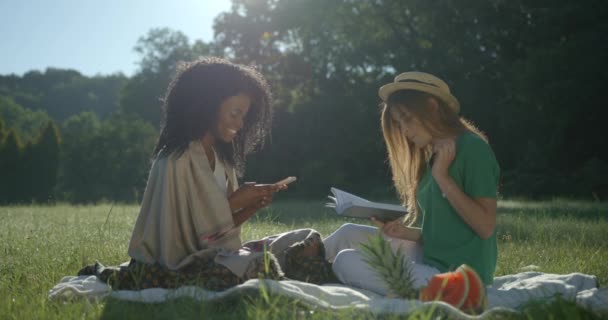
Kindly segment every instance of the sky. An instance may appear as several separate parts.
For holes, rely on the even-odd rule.
[[[128,76],[132,75],[136,70],[139,57],[133,49],[138,39],[153,28],[166,27],[183,32],[192,42],[196,39],[211,41],[213,37],[213,20],[219,13],[229,11],[231,4],[230,0],[53,0],[0,0],[0,75],[15,74],[20,75],[33,69],[42,71],[49,67],[75,69],[88,76],[99,74],[104,75],[120,72]]]

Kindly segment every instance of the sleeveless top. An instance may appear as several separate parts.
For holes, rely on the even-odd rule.
[[[226,172],[225,167],[223,163],[218,157],[216,152],[213,148],[213,150],[215,161],[214,176],[219,186],[224,193],[227,193],[227,185]]]

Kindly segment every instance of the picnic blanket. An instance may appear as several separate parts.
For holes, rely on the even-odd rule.
[[[287,297],[305,306],[337,310],[345,308],[363,309],[378,314],[407,314],[416,309],[438,308],[454,318],[467,319],[492,317],[498,313],[518,312],[518,308],[532,300],[549,300],[560,294],[563,299],[574,301],[584,308],[601,313],[608,312],[608,288],[598,288],[596,278],[591,275],[576,273],[561,275],[537,272],[523,272],[518,274],[502,276],[495,278],[493,286],[488,288],[488,308],[481,316],[471,317],[442,302],[422,302],[415,300],[388,298],[369,291],[336,284],[317,285],[298,281],[283,281],[252,279],[240,285],[221,292],[210,291],[197,287],[189,286],[176,289],[165,289],[155,288],[138,291],[119,290],[113,292],[108,285],[100,281],[94,276],[66,276],[48,292],[48,299],[64,299],[83,298],[98,301],[108,297],[121,300],[145,303],[160,303],[179,298],[189,297],[199,301],[226,301],[243,295],[254,296],[259,295],[262,287],[266,293]]]

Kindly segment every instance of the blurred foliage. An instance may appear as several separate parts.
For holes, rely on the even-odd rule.
[[[16,130],[12,129],[7,132],[0,133],[0,137],[5,137],[0,142],[0,173],[2,180],[0,187],[0,204],[19,202],[23,203],[34,202],[43,202],[54,201],[54,191],[57,181],[57,175],[59,162],[60,140],[58,131],[53,121],[48,121],[42,128],[39,134],[34,140],[28,141],[24,144]],[[4,130],[0,125],[0,131]]]
[[[134,45],[140,57],[138,72],[130,78],[120,75],[86,77],[73,70],[48,69],[43,73],[35,70],[20,76],[0,76],[0,143],[2,170],[12,169],[36,142],[50,118],[60,127],[60,153],[54,197],[69,201],[136,200],[143,190],[166,88],[180,61],[204,55],[224,56],[236,62],[254,65],[268,78],[274,93],[275,120],[270,144],[249,159],[245,180],[269,182],[294,174],[300,180],[291,186],[291,195],[325,197],[330,186],[376,197],[394,197],[379,121],[377,89],[402,71],[415,70],[430,72],[446,80],[462,104],[462,113],[487,134],[503,170],[500,192],[507,197],[520,196],[539,198],[562,196],[595,199],[608,199],[608,149],[604,147],[603,123],[606,113],[602,88],[608,79],[608,43],[601,41],[608,32],[608,2],[599,0],[567,1],[500,0],[464,2],[452,0],[340,0],[233,0],[231,10],[215,17],[213,42],[190,41],[183,33],[164,28],[151,30]],[[2,171],[2,188],[9,189],[11,175]]]
[[[0,76],[0,96],[9,97],[16,103],[31,110],[45,112],[56,121],[62,121],[72,115],[85,111],[94,111],[102,117],[106,117],[117,108],[119,94],[128,79],[122,74],[88,77],[81,75],[78,71],[47,68],[45,72],[31,71],[20,77],[14,75]]]
[[[214,54],[214,47],[199,40],[191,44],[186,35],[179,31],[174,31],[167,28],[151,29],[146,36],[139,38],[134,50],[140,55],[139,70],[126,84],[120,95],[120,107],[122,111],[133,114],[159,127],[162,101],[170,81],[180,61],[189,61],[201,56]]]
[[[69,118],[62,127],[64,134],[64,139],[60,171],[61,183],[58,191],[62,199],[74,202],[95,202],[103,199],[127,202],[139,199],[143,193],[149,168],[149,162],[151,151],[154,146],[156,133],[153,126],[138,118],[118,113],[101,122],[92,113],[85,113]]]
[[[605,41],[599,41],[608,30],[608,2],[589,0],[574,3],[569,1],[478,1],[466,4],[458,1],[390,0],[362,1],[234,0],[231,12],[218,16],[216,24],[216,41],[223,45],[225,54],[241,62],[258,65],[272,79],[278,99],[277,107],[290,114],[284,120],[280,112],[274,141],[281,147],[264,149],[264,162],[273,163],[272,172],[279,172],[286,165],[285,174],[301,175],[316,182],[307,185],[313,193],[326,193],[326,186],[337,184],[359,192],[371,193],[391,183],[386,172],[384,146],[380,142],[376,89],[400,72],[411,70],[427,71],[445,79],[461,102],[464,116],[474,121],[488,135],[504,172],[501,191],[506,196],[544,197],[558,195],[605,198],[608,180],[594,177],[608,169],[608,154],[601,131],[605,104],[601,89],[608,77]],[[270,171],[265,164],[259,164],[260,170],[269,176]],[[590,171],[588,162],[596,158]]]
[[[38,134],[40,129],[51,119],[46,112],[39,110],[35,111],[24,107],[18,104],[10,97],[0,96],[0,118],[3,119],[4,125],[8,128],[14,128],[19,136],[26,140],[33,140]]]

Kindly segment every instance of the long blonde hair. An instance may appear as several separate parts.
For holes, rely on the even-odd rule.
[[[400,90],[390,95],[386,102],[382,106],[381,125],[388,152],[388,156],[391,168],[394,183],[403,205],[407,208],[409,213],[406,217],[404,222],[410,226],[417,222],[418,212],[416,197],[416,189],[432,155],[432,146],[428,145],[423,148],[416,148],[412,141],[409,141],[400,129],[399,120],[394,118],[394,113],[403,118],[406,111],[418,119],[434,138],[442,138],[457,135],[466,131],[470,131],[478,135],[487,142],[487,137],[469,121],[459,116],[441,100],[427,93],[411,90]],[[435,99],[438,104],[437,112],[429,112],[429,99]],[[393,109],[398,112],[391,112]]]

